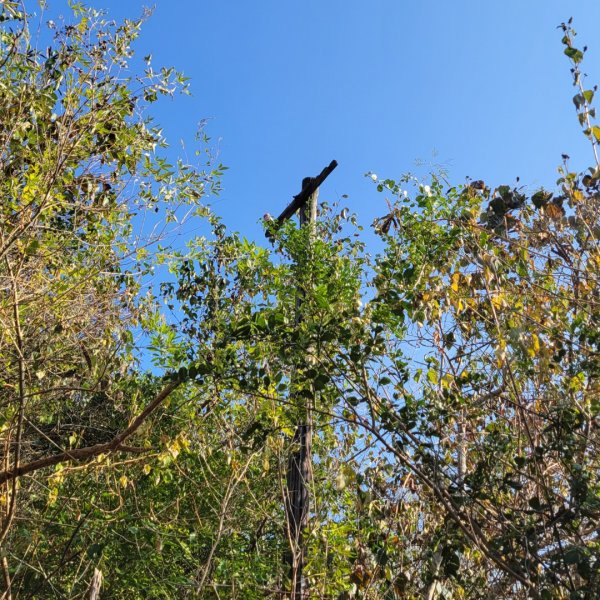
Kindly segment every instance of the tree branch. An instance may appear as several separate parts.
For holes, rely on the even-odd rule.
[[[183,380],[177,380],[166,385],[139,415],[135,417],[127,428],[115,436],[108,442],[71,450],[29,462],[12,469],[8,469],[0,472],[0,486],[8,481],[50,466],[65,462],[78,462],[88,460],[102,454],[118,451],[128,451],[132,449],[122,445],[130,436],[134,434],[145,421],[162,403],[170,394],[182,384]]]

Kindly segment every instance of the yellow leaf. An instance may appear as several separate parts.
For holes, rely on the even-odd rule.
[[[51,505],[55,504],[56,501],[58,497],[58,489],[56,488],[51,488],[48,495],[48,504]]]
[[[504,303],[504,299],[502,294],[495,294],[491,296],[491,302],[495,309],[498,309],[503,307]]]
[[[460,278],[460,273],[457,272],[452,275],[451,289],[455,292],[458,292],[459,288]]]
[[[128,483],[128,478],[124,475],[123,475],[119,478],[119,482],[122,487],[126,487]]]
[[[179,440],[176,439],[169,447],[168,450],[174,458],[178,458],[177,457],[180,452],[181,446]]]
[[[532,334],[531,337],[531,344],[527,349],[527,354],[532,358],[534,358],[538,353],[540,349],[540,344],[538,336],[536,334]]]
[[[151,469],[150,465],[146,464],[145,466],[144,464],[143,470],[144,474],[148,475],[150,473]]]
[[[441,383],[443,389],[448,389],[451,385],[454,379],[453,375],[449,373],[445,373],[442,378]]]

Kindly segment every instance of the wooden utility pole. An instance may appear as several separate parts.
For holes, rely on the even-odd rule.
[[[288,459],[285,495],[284,499],[290,547],[289,562],[291,582],[289,600],[308,600],[308,588],[304,575],[304,568],[306,560],[306,549],[303,535],[308,523],[309,505],[309,485],[311,477],[312,422],[312,400],[307,400],[303,408],[303,413],[296,428],[292,444],[292,450]],[[300,227],[308,225],[313,231],[316,223],[318,192],[320,185],[335,168],[338,163],[334,160],[316,177],[303,178],[301,191],[278,217],[276,224],[281,224],[299,211]],[[299,287],[296,309],[296,322],[299,323],[302,317],[301,307],[304,290]],[[267,232],[267,237],[272,237],[272,230]]]
[[[103,581],[103,574],[99,569],[95,568],[93,577],[90,585],[89,592],[89,600],[99,600],[100,596],[100,591]]]

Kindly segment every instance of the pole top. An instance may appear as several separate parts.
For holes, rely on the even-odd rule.
[[[315,177],[305,177],[302,181],[302,190],[298,194],[294,196],[292,201],[277,218],[271,227],[268,228],[265,234],[267,238],[272,239],[272,230],[276,229],[295,214],[299,209],[303,207],[311,196],[338,165],[337,160],[332,160],[330,164],[322,170],[320,174]]]

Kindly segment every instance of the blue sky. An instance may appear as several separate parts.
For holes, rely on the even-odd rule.
[[[224,191],[215,206],[228,225],[255,239],[263,238],[257,220],[267,211],[277,215],[298,190],[302,177],[316,174],[334,158],[341,164],[322,188],[322,199],[335,200],[348,193],[347,203],[365,225],[385,211],[385,199],[363,175],[371,170],[381,176],[395,178],[407,171],[426,172],[414,165],[417,160],[444,166],[455,184],[469,175],[493,186],[512,181],[518,175],[527,186],[552,185],[563,152],[570,154],[575,170],[591,165],[591,152],[577,125],[568,61],[563,55],[558,24],[573,15],[580,45],[590,46],[583,69],[590,74],[590,85],[600,81],[600,43],[596,25],[600,20],[600,2],[589,0],[568,3],[555,0],[505,0],[501,2],[423,0],[410,2],[399,0],[303,0],[299,2],[277,0],[157,0],[154,15],[145,26],[138,46],[140,55],[152,53],[154,66],[173,65],[192,78],[193,97],[163,103],[155,112],[176,154],[180,139],[191,141],[198,121],[209,118],[208,131],[220,151],[220,160],[229,167],[224,179]],[[143,1],[91,0],[87,4],[107,9],[116,17],[140,15]],[[49,0],[51,10],[65,5],[61,0]]]

